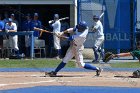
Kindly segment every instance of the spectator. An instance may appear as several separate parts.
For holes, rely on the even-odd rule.
[[[0,31],[1,33],[4,29],[4,22],[2,20],[2,16],[0,14]],[[3,37],[4,36],[0,35],[0,48],[2,48],[3,44]]]
[[[29,14],[26,15],[26,19],[22,24],[22,31],[27,31],[27,32],[32,30],[31,26],[32,22],[31,15]],[[27,57],[31,56],[30,55],[30,51],[29,53],[30,49],[30,39],[28,35],[26,35],[24,40],[25,40],[26,54]]]
[[[42,26],[42,24],[40,20],[38,19],[39,17],[38,13],[34,13],[34,19],[33,17],[31,28],[32,26],[32,32],[34,29],[34,27],[41,28]],[[38,38],[39,36],[39,32],[38,31],[34,31],[34,36]]]
[[[14,21],[12,22],[16,23],[18,29],[19,24],[18,26],[18,22],[15,18],[15,14],[12,13],[10,16],[10,18]]]
[[[8,17],[9,19],[8,14],[6,11],[4,14],[4,18],[6,19],[3,20],[4,24],[8,23]]]
[[[12,48],[12,52],[13,56],[15,54],[17,54],[15,55],[19,57],[19,53],[18,42],[18,36],[16,35],[12,35],[10,36],[9,37],[10,45],[13,49]],[[7,24],[6,22],[5,31],[8,32],[17,32],[17,28],[16,23],[12,22],[12,20],[10,17]]]

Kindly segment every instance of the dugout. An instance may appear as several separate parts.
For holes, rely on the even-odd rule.
[[[48,21],[53,19],[53,15],[56,13],[58,13],[60,16],[60,18],[65,17],[69,17],[70,19],[65,21],[68,23],[69,27],[73,27],[76,24],[77,20],[77,0],[23,0],[2,0],[1,2],[0,0],[0,4],[1,10],[0,8],[0,13],[4,19],[6,13],[9,17],[11,13],[14,13],[16,18],[18,21],[19,22],[18,31],[21,31],[21,27],[22,23],[25,19],[25,15],[28,13],[32,14],[36,12],[39,13],[39,19],[42,23],[42,27],[47,29],[52,30],[49,27]],[[44,35],[40,38],[46,40],[46,45],[51,46],[50,44],[52,44],[52,41],[50,41],[52,37],[48,35],[45,33],[42,34]],[[22,47],[23,45],[20,44],[21,49],[23,49]],[[23,40],[19,40],[19,42],[25,41]],[[21,50],[23,51],[25,50]]]

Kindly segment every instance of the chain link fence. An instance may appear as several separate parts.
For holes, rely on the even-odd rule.
[[[93,26],[93,21],[92,19],[93,15],[97,15],[100,16],[104,11],[104,15],[101,19],[101,23],[102,22],[104,27],[105,41],[103,46],[105,51],[106,52],[111,51],[109,52],[118,53],[129,52],[135,49],[135,41],[134,32],[133,28],[134,28],[133,24],[134,20],[132,16],[133,11],[132,7],[134,6],[131,4],[131,0],[78,0],[80,1],[79,4],[80,9],[79,14],[79,21],[81,20],[85,20],[90,28]],[[93,51],[91,49],[92,49],[95,39],[93,34],[89,28],[89,33],[87,37],[87,39],[85,43],[85,48],[91,50],[89,51],[87,52],[87,56],[91,56],[90,53],[91,55]],[[137,27],[139,27],[139,25],[137,22]],[[133,59],[132,56],[131,58],[127,58],[129,59]],[[127,59],[126,57],[125,59]]]

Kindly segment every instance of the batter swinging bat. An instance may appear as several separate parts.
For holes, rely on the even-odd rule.
[[[69,19],[69,17],[66,17],[58,19],[60,21],[64,20]],[[55,20],[51,20],[48,22],[49,24],[53,22]]]

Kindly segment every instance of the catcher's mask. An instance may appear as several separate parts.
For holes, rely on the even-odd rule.
[[[77,26],[76,24],[76,28],[77,28],[79,32],[83,32],[86,28],[87,30],[87,26],[88,27],[86,22],[85,21],[81,21]]]

